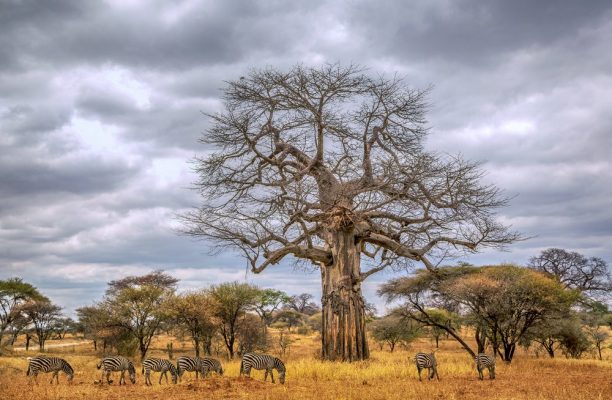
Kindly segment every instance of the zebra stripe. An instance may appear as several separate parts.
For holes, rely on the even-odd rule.
[[[201,373],[204,378],[208,375],[209,372],[213,371],[222,376],[224,372],[222,365],[220,361],[213,358],[205,357],[200,359],[201,365]]]
[[[475,360],[476,365],[479,375],[479,379],[482,380],[484,379],[483,372],[484,368],[488,369],[490,379],[495,379],[495,363],[496,365],[495,357],[484,353],[480,353],[476,355]]]
[[[198,373],[202,370],[202,359],[198,357],[180,356],[177,361],[177,370],[179,381],[182,377],[185,371],[195,372],[197,381],[198,377]]]
[[[240,375],[244,374],[250,377],[250,372],[252,368],[259,370],[265,370],[264,382],[266,381],[269,372],[273,383],[275,383],[273,375],[273,369],[277,370],[279,374],[279,380],[281,384],[284,384],[285,380],[286,369],[284,363],[279,359],[269,355],[251,353],[247,353],[243,355],[240,368]]]
[[[150,378],[150,371],[161,372],[159,379],[159,383],[160,385],[164,376],[166,379],[166,383],[168,383],[167,371],[169,371],[172,377],[173,384],[177,384],[177,379],[178,373],[176,368],[173,363],[166,359],[148,358],[143,363],[142,372],[145,376],[145,385],[152,385]]]
[[[102,378],[104,377],[104,373],[106,373],[106,379],[108,384],[112,383],[112,380],[110,380],[110,376],[111,372],[119,371],[121,372],[119,384],[126,384],[125,379],[125,371],[128,371],[129,377],[133,385],[136,381],[136,374],[135,370],[134,365],[130,360],[124,357],[120,356],[111,356],[103,359],[97,364],[97,369],[103,369],[103,370],[100,382],[102,382]]]
[[[33,376],[36,381],[39,372],[47,373],[52,372],[53,374],[50,382],[53,383],[54,378],[59,385],[59,379],[58,375],[60,371],[66,374],[69,382],[74,378],[74,371],[68,362],[61,358],[53,357],[38,356],[36,357],[28,357],[28,368],[26,374],[28,376]]]
[[[421,352],[417,353],[414,359],[415,361],[420,381],[422,381],[421,376],[421,371],[424,369],[428,369],[428,380],[430,380],[435,376],[439,381],[439,377],[437,369],[437,361],[435,357],[435,352],[429,353],[425,353]]]

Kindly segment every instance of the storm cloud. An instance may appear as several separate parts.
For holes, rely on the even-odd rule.
[[[199,203],[190,186],[195,179],[189,161],[209,150],[197,142],[209,125],[204,113],[218,111],[223,83],[266,65],[284,69],[296,64],[355,63],[368,68],[369,73],[402,76],[409,87],[431,87],[428,148],[434,152],[456,154],[483,162],[487,182],[496,184],[512,199],[499,218],[532,239],[512,245],[506,253],[488,251],[465,260],[473,263],[524,262],[547,247],[561,247],[612,261],[612,166],[609,155],[612,148],[612,55],[608,38],[612,37],[612,5],[606,1],[467,1],[425,0],[375,2],[363,1],[164,1],[110,0],[99,2],[68,0],[0,0],[0,279],[18,275],[37,286],[72,314],[74,308],[98,300],[109,280],[162,268],[180,278],[182,290],[236,278],[293,292],[319,292],[318,272],[295,271],[280,264],[260,275],[251,275],[238,254],[209,255],[207,244],[178,235],[176,215]],[[377,276],[364,287],[369,301],[380,303],[373,292],[388,275]]]

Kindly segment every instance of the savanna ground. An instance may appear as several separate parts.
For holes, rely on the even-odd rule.
[[[100,378],[100,371],[95,368],[99,358],[89,343],[72,346],[50,348],[47,354],[62,357],[68,360],[75,370],[74,383],[67,385],[65,375],[60,375],[60,385],[50,384],[51,374],[40,374],[37,383],[31,383],[25,374],[27,367],[26,357],[36,355],[35,351],[14,353],[0,358],[0,399],[22,400],[61,399],[189,399],[354,399],[519,399],[612,400],[612,349],[606,348],[603,362],[591,359],[575,360],[562,358],[550,359],[543,355],[537,357],[520,352],[510,366],[498,361],[496,381],[480,380],[469,356],[452,341],[442,341],[437,356],[441,381],[427,381],[425,370],[423,374],[424,381],[420,384],[412,358],[417,351],[430,351],[433,345],[425,338],[412,344],[408,350],[398,348],[391,354],[387,349],[381,351],[373,342],[371,360],[349,364],[325,362],[316,359],[319,342],[316,335],[304,336],[292,335],[294,342],[284,357],[287,367],[287,381],[285,385],[263,382],[263,371],[252,371],[252,379],[239,377],[239,360],[224,361],[225,376],[213,375],[196,382],[192,373],[186,373],[179,385],[157,385],[158,373],[152,375],[153,387],[145,387],[139,361],[137,364],[137,383],[118,387],[118,375],[111,386],[95,384]],[[190,353],[190,345],[167,337],[161,337],[154,344],[149,356],[167,357],[166,344],[172,339],[175,349],[174,357]],[[76,342],[74,338],[65,338],[64,343]],[[50,341],[50,345],[59,343]]]

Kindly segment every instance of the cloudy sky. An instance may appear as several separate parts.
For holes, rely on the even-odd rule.
[[[471,0],[351,1],[274,1],[0,0],[0,280],[16,275],[36,285],[69,313],[101,298],[108,280],[162,268],[181,279],[182,290],[230,280],[243,280],[296,293],[319,293],[319,276],[280,265],[255,276],[246,272],[244,261],[235,254],[208,255],[206,244],[176,234],[176,214],[198,204],[197,195],[188,189],[195,178],[188,161],[208,150],[196,141],[209,125],[202,113],[219,110],[222,81],[242,76],[251,68],[271,66],[285,69],[297,63],[317,65],[327,62],[356,63],[368,67],[372,73],[400,74],[411,87],[434,86],[430,99],[428,148],[483,161],[487,179],[515,198],[499,217],[533,239],[511,246],[508,252],[487,252],[465,260],[474,263],[510,262],[523,263],[546,247],[563,247],[612,262],[612,5],[607,1],[475,1]],[[390,275],[378,275],[364,287],[367,299],[380,305],[374,290]]]

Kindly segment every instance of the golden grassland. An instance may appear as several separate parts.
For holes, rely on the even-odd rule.
[[[0,399],[29,400],[54,399],[182,399],[186,400],[207,399],[404,399],[519,399],[612,400],[612,350],[606,349],[604,362],[591,359],[578,360],[538,358],[520,352],[510,366],[498,361],[497,379],[480,381],[471,358],[452,341],[442,341],[437,356],[441,381],[427,381],[425,372],[423,383],[419,382],[416,370],[411,359],[417,351],[430,351],[431,343],[425,339],[412,344],[409,350],[397,349],[392,353],[372,345],[372,356],[370,360],[351,364],[325,362],[315,359],[319,343],[316,335],[302,336],[293,335],[294,342],[284,357],[287,367],[287,381],[285,385],[263,382],[263,371],[252,371],[252,379],[239,377],[239,360],[224,361],[225,376],[214,375],[198,382],[190,372],[184,375],[182,382],[176,385],[157,384],[158,374],[154,373],[152,387],[146,387],[137,361],[137,383],[119,387],[117,375],[112,385],[95,384],[102,374],[95,368],[99,358],[89,344],[52,349],[47,353],[66,358],[76,370],[73,383],[67,385],[65,376],[60,375],[60,385],[50,384],[51,374],[41,374],[36,384],[24,375],[28,365],[25,357],[37,354],[31,351],[27,354],[20,352],[0,359]],[[175,357],[190,353],[190,346],[173,338],[160,337],[153,345],[150,356],[167,356],[164,351],[167,342],[171,340],[175,343]],[[70,337],[64,342],[75,342]]]

